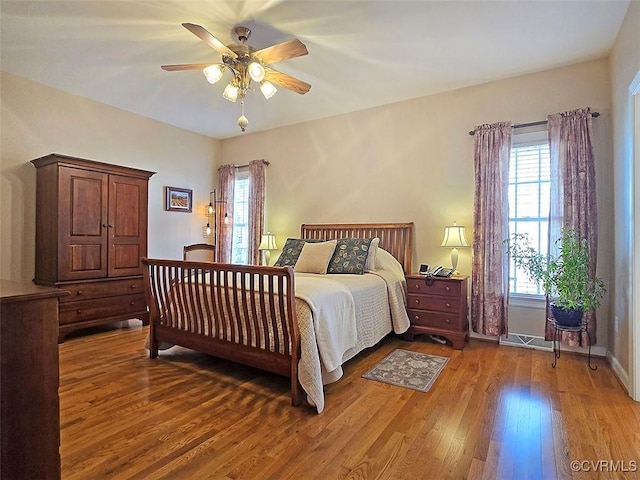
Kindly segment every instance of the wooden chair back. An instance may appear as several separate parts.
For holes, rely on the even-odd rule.
[[[185,245],[183,248],[183,260],[186,261],[209,262],[215,262],[215,246],[210,244],[204,243],[195,243],[197,244]]]

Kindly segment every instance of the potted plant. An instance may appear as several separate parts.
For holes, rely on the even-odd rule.
[[[543,290],[551,299],[550,308],[557,325],[574,327],[581,326],[583,313],[597,308],[606,291],[603,280],[590,274],[590,257],[587,239],[583,237],[575,229],[565,228],[555,243],[558,247],[559,254],[555,257],[548,257],[544,256],[532,247],[526,234],[514,234],[508,244],[509,252],[514,261],[516,266],[524,269],[531,281],[541,285]]]

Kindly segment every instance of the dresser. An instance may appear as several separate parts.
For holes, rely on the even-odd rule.
[[[1,447],[0,480],[29,479],[60,479],[60,423],[58,390],[59,384],[58,335],[58,300],[68,293],[60,289],[4,280],[0,280],[0,339],[1,373],[0,377]]]
[[[463,349],[469,335],[467,294],[468,290],[468,276],[458,276],[447,278],[435,277],[427,278],[422,275],[407,275],[407,310],[411,326],[404,335],[405,340],[412,341],[415,334],[428,334],[442,336],[452,342],[454,349]]]
[[[36,168],[36,269],[34,282],[39,285],[51,286],[69,291],[70,295],[61,299],[59,313],[59,342],[72,331],[101,324],[137,318],[148,324],[148,314],[144,292],[140,258],[147,256],[148,182],[153,172],[57,154],[52,154],[31,161]]]

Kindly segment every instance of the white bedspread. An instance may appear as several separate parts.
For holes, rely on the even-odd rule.
[[[345,285],[325,275],[320,275],[297,273],[295,279],[295,293],[296,297],[305,301],[309,306],[312,312],[314,333],[319,355],[323,365],[330,371],[334,370],[341,365],[344,353],[355,346],[357,338],[355,307],[353,295]]]
[[[406,290],[404,276],[390,270],[381,270],[363,275],[320,275],[296,273],[296,296],[305,302],[296,302],[300,333],[301,353],[298,375],[300,383],[307,394],[307,401],[321,413],[324,408],[324,396],[323,385],[337,381],[343,374],[341,365],[364,349],[374,345],[390,332],[402,333],[408,329],[409,321],[405,307]],[[321,294],[316,297],[316,293],[319,284],[331,285],[325,291],[339,292],[340,304],[350,302],[344,298],[347,293],[353,303],[353,320],[350,313],[351,307],[344,310],[330,305],[335,299]],[[311,315],[305,312],[305,308],[311,309]],[[325,287],[320,287],[318,291],[324,291]],[[321,305],[316,305],[316,298]]]

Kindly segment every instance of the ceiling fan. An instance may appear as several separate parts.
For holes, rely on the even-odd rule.
[[[225,45],[199,24],[183,23],[182,25],[222,55],[222,63],[179,64],[175,65],[163,65],[161,68],[167,71],[194,70],[202,70],[210,84],[214,84],[222,78],[225,70],[229,70],[233,77],[224,90],[223,97],[232,102],[236,102],[240,98],[242,106],[242,113],[237,122],[243,133],[248,125],[248,120],[244,114],[244,99],[248,91],[253,91],[252,81],[258,84],[263,95],[268,99],[276,93],[275,84],[300,94],[305,94],[310,90],[311,85],[291,76],[271,68],[270,64],[306,55],[308,51],[305,45],[298,39],[293,39],[259,50],[246,43],[251,35],[251,30],[243,26],[235,26],[234,31],[238,38],[238,43]]]

